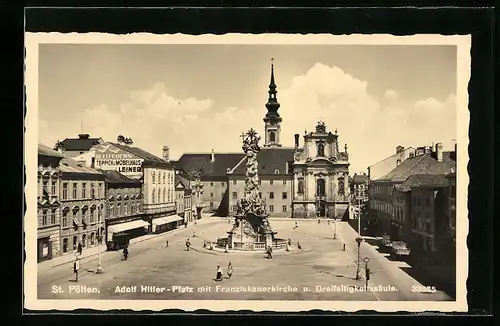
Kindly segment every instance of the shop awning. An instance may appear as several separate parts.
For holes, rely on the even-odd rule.
[[[183,218],[177,215],[174,215],[170,216],[157,218],[152,220],[153,225],[163,225],[169,223],[178,221],[183,220]]]
[[[142,220],[135,220],[137,221],[133,221],[114,225],[109,226],[108,228],[108,232],[116,233],[134,229],[142,227],[148,227],[149,223]]]

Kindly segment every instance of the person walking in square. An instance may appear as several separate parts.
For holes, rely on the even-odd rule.
[[[216,281],[222,281],[222,268],[219,266],[217,266],[216,279]]]
[[[80,241],[78,244],[77,250],[80,255],[82,254],[83,246],[82,248],[82,244]]]
[[[233,271],[233,267],[230,261],[227,268],[227,274],[229,279],[231,279]]]
[[[191,243],[190,245],[190,241],[189,237],[186,241],[186,245],[185,243],[186,247],[186,251],[189,251]]]

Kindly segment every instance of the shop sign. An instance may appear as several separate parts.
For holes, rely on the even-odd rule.
[[[135,155],[111,145],[100,145],[95,148],[95,167],[104,170],[114,170],[128,176],[136,176],[142,174],[142,169],[143,159]]]

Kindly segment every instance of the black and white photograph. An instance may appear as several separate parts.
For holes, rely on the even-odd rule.
[[[464,36],[420,35],[410,36],[370,35],[323,35],[237,34],[215,35],[90,34],[26,33],[26,192],[27,210],[24,220],[26,239],[25,287],[26,305],[31,309],[179,309],[304,311],[309,309],[399,311],[466,311],[467,243],[468,82],[470,75],[470,37]]]

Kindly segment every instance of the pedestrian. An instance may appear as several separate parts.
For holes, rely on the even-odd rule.
[[[190,245],[190,241],[189,237],[186,241],[186,251],[189,251],[190,247],[191,243]]]
[[[225,249],[225,253],[228,253],[228,245],[226,242]]]
[[[80,255],[82,254],[83,247],[82,246],[81,241],[80,243],[79,241],[77,250]]]
[[[298,228],[298,223],[296,220],[294,228]]]
[[[231,278],[233,271],[233,267],[230,261],[227,268],[227,274],[229,279],[231,279]]]
[[[207,244],[207,242],[205,239],[203,243],[203,248],[206,248]]]
[[[124,260],[127,260],[128,258],[128,254],[129,254],[127,246],[125,246],[123,250],[123,254]]]
[[[298,249],[302,249],[302,245],[301,247],[300,242],[297,242],[297,247]]]
[[[318,224],[320,224],[320,218],[318,218]]]
[[[272,259],[272,248],[270,245],[267,250],[267,257],[268,259]]]
[[[222,268],[219,266],[217,266],[216,281],[222,281]]]

